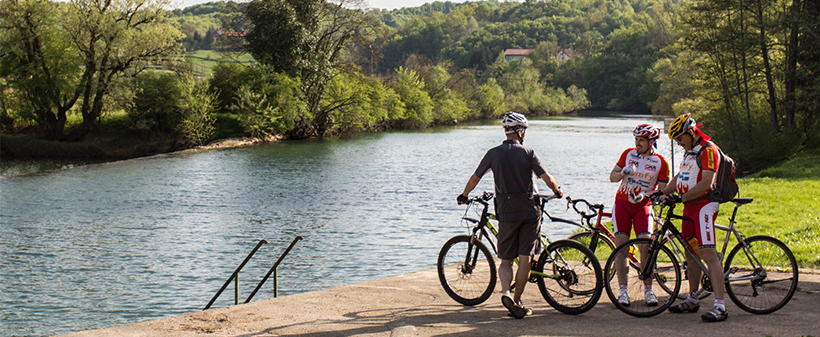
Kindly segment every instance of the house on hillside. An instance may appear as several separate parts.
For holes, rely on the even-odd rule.
[[[534,49],[506,49],[504,52],[506,62],[509,62],[513,60],[518,60],[520,61],[527,57]]]
[[[571,48],[564,48],[566,49],[561,49],[558,53],[556,57],[559,61],[565,61],[573,57],[584,57],[583,53],[573,51]]]

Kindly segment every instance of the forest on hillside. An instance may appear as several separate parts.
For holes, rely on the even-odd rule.
[[[170,11],[167,0],[112,1],[120,6],[102,7],[95,1],[0,0],[0,60],[2,132],[32,131],[44,139],[76,140],[93,131],[103,117],[125,113],[130,132],[176,134],[193,144],[206,142],[214,137],[216,116],[237,120],[244,134],[259,137],[280,135],[291,138],[330,137],[391,128],[416,128],[496,117],[509,109],[536,116],[564,114],[586,109],[665,115],[692,113],[721,146],[747,168],[761,167],[800,151],[820,148],[820,56],[813,46],[820,42],[819,0],[781,0],[589,0],[438,2],[394,10],[370,9],[357,0],[256,0],[248,2],[213,2]],[[256,61],[251,64],[223,62],[214,67],[212,78],[197,79],[179,56],[201,48],[221,51],[226,60],[248,53]],[[509,49],[523,49],[530,53],[524,59],[508,61],[503,53]],[[168,71],[150,71],[159,64]]]

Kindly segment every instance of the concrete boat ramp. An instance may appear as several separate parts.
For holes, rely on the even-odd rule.
[[[448,297],[439,283],[435,268],[409,274],[311,292],[132,324],[63,335],[75,337],[122,336],[182,337],[188,336],[394,336],[679,336],[820,336],[820,272],[800,273],[798,293],[783,309],[769,315],[753,315],[738,308],[726,297],[729,320],[717,323],[703,323],[699,317],[711,305],[712,297],[702,300],[700,314],[677,314],[665,313],[649,318],[636,318],[622,313],[611,304],[605,292],[596,306],[588,312],[577,316],[563,314],[551,308],[541,296],[536,284],[529,284],[524,295],[524,303],[534,309],[534,314],[520,320],[508,317],[497,291],[486,303],[473,307],[460,305]]]

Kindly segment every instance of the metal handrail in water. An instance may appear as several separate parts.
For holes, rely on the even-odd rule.
[[[268,272],[262,280],[253,291],[250,295],[245,302],[246,303],[250,302],[250,301],[267,280],[273,272],[274,275],[274,297],[278,297],[278,275],[277,268],[284,258],[298,241],[304,238],[301,236],[297,236]]]
[[[256,246],[248,255],[245,259],[237,268],[214,296],[206,306],[203,310],[208,310],[215,301],[228,286],[232,280],[236,280],[235,304],[238,304],[238,274],[245,265],[263,244],[267,244],[269,242],[263,239],[262,238]]]

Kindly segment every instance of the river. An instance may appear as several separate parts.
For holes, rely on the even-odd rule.
[[[486,150],[505,138],[497,121],[459,126],[408,132],[369,133],[350,139],[282,142],[241,148],[172,154],[101,164],[67,166],[53,171],[0,177],[0,336],[43,336],[126,324],[201,310],[259,240],[269,240],[239,275],[239,301],[243,301],[296,235],[304,236],[279,268],[279,296],[283,296],[434,268],[439,248],[448,238],[468,231],[460,221],[466,210],[454,201]],[[617,187],[607,177],[622,150],[633,145],[632,128],[648,120],[646,116],[533,119],[524,144],[535,149],[568,195],[611,205]],[[543,230],[554,239],[566,237],[574,228],[546,223]],[[213,307],[233,305],[235,285],[231,284]],[[554,215],[575,219],[562,202],[553,202],[548,210]],[[492,191],[492,178],[488,174],[474,192]],[[274,297],[270,280],[254,300]],[[670,141],[661,136],[659,153],[669,156]]]

